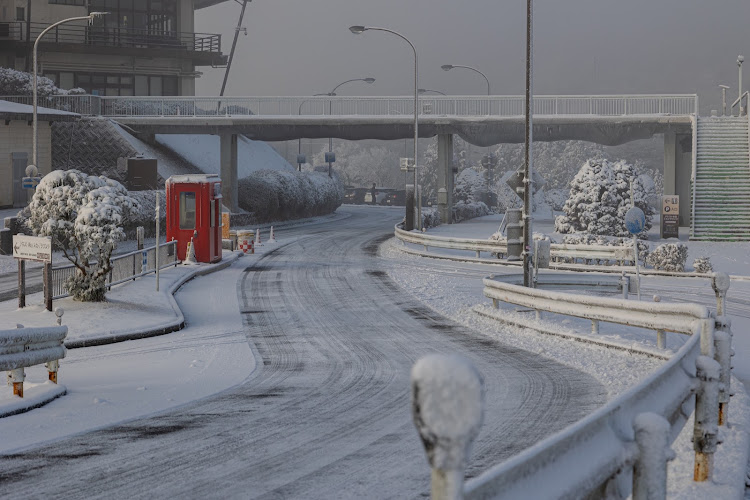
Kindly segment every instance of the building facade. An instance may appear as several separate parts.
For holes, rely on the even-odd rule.
[[[91,12],[109,12],[90,25],[85,21],[65,23],[47,33],[40,41],[38,51],[39,73],[52,79],[56,85],[64,89],[83,88],[87,93],[105,96],[162,96],[195,95],[195,78],[200,76],[199,67],[226,65],[226,58],[221,51],[221,35],[194,33],[194,10],[219,2],[208,0],[137,0],[0,0],[0,66],[31,72],[33,43],[42,30],[59,20],[87,15]]]

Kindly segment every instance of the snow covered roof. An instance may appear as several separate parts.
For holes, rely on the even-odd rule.
[[[0,115],[5,119],[13,119],[26,120],[30,119],[33,114],[33,106],[29,105],[0,100]],[[75,113],[48,108],[38,106],[37,111],[37,117],[41,120],[47,121],[54,120],[67,121],[81,116],[77,113]]]
[[[186,175],[175,175],[170,177],[167,181],[167,183],[201,183],[221,181],[218,174],[188,174]]]

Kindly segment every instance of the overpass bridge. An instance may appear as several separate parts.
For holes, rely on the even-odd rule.
[[[237,134],[256,140],[277,141],[305,138],[373,139],[388,140],[413,138],[414,101],[412,96],[375,97],[309,96],[291,97],[133,97],[53,96],[41,105],[90,115],[108,117],[142,135],[169,134],[212,134],[221,136],[221,174],[226,205],[233,210],[237,208]],[[696,225],[702,209],[706,214],[705,234],[714,234],[717,220],[736,226],[736,213],[716,219],[711,212],[721,209],[722,202],[711,203],[705,197],[696,207],[693,189],[697,186],[710,187],[717,197],[736,181],[735,174],[744,174],[739,185],[750,187],[750,161],[747,149],[737,154],[720,151],[724,147],[732,148],[742,143],[742,135],[737,136],[737,124],[727,125],[729,119],[705,125],[704,130],[711,130],[713,138],[699,142],[706,151],[698,156],[698,97],[693,95],[591,95],[543,96],[534,96],[534,124],[533,137],[534,141],[581,140],[607,145],[616,145],[660,134],[664,135],[664,194],[680,194],[680,225],[691,225],[691,235],[699,237]],[[423,96],[419,98],[419,138],[438,137],[438,187],[445,187],[452,199],[453,185],[452,160],[452,136],[456,135],[477,146],[523,142],[525,137],[524,96]],[[728,155],[740,164],[732,174],[711,172],[704,164],[704,176],[721,177],[722,181],[696,179],[700,156],[704,163],[724,162]],[[729,144],[719,129],[735,127],[728,134],[735,144]],[[744,196],[735,189],[731,203],[743,202]],[[747,202],[746,225],[750,234],[750,202]],[[747,138],[747,117],[739,124]]]

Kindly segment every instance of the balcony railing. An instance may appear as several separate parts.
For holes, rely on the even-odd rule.
[[[190,33],[169,31],[160,31],[113,27],[91,26],[84,24],[69,23],[57,27],[46,34],[42,41],[46,43],[71,44],[85,44],[101,47],[111,47],[157,49],[170,49],[190,52],[221,53],[221,34]],[[5,39],[20,41],[27,41],[27,22],[16,22],[0,23],[0,40]],[[49,24],[30,22],[30,40],[34,41]]]

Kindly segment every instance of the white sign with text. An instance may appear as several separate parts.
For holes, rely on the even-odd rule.
[[[36,237],[21,235],[13,235],[13,257],[19,259],[51,263],[52,244],[50,238],[46,237]]]

